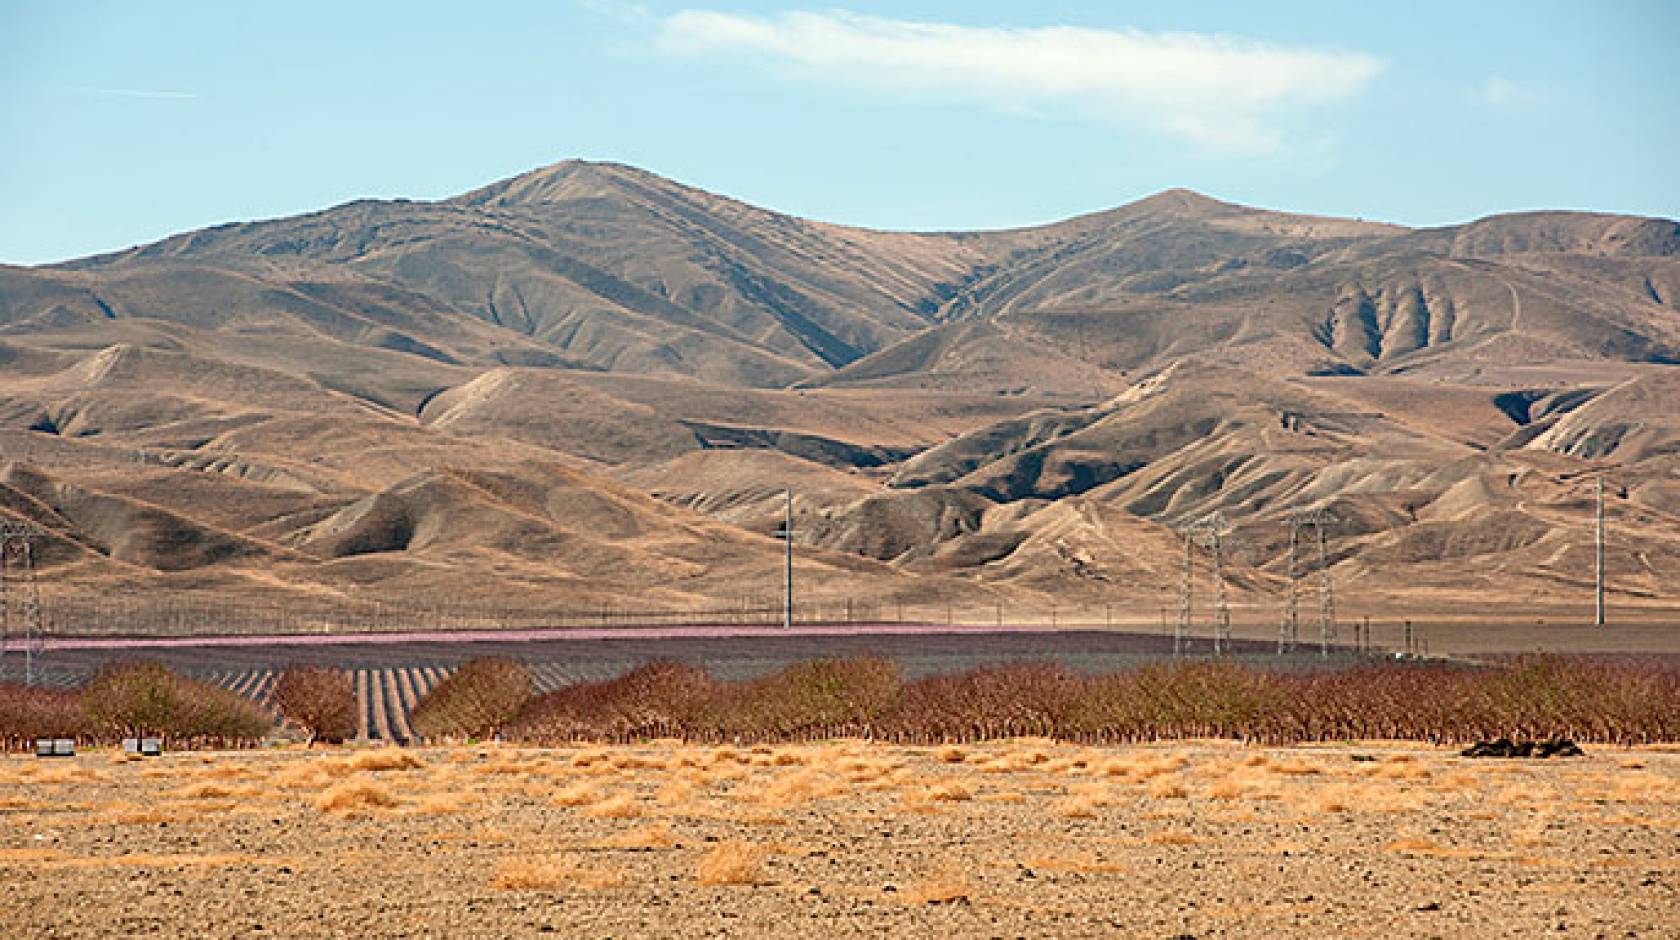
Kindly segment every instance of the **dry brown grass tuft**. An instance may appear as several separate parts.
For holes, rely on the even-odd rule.
[[[958,764],[962,763],[967,759],[968,753],[966,749],[956,746],[946,746],[937,749],[934,754],[935,759],[943,763]]]
[[[549,891],[564,886],[573,886],[589,890],[599,890],[622,885],[623,877],[618,872],[604,869],[593,863],[587,868],[582,868],[553,857],[520,857],[503,861],[498,867],[492,883],[494,887],[503,890],[530,890]]]
[[[1190,764],[1188,758],[1182,754],[1175,753],[1171,754],[1144,753],[1119,757],[1106,762],[1097,770],[1100,774],[1117,777],[1141,783],[1184,769]]]
[[[673,847],[676,843],[676,837],[666,825],[657,823],[611,836],[603,840],[600,844],[603,848],[638,850],[647,850]]]
[[[449,815],[466,811],[475,807],[480,803],[480,799],[476,794],[459,792],[431,793],[421,799],[413,809],[414,814],[431,816],[442,815]]]
[[[926,797],[930,800],[937,802],[959,802],[971,800],[974,796],[974,791],[968,784],[959,779],[952,778],[935,782],[929,785],[926,791]]]
[[[1152,834],[1145,840],[1150,844],[1164,846],[1185,846],[1198,844],[1201,840],[1188,833],[1171,831]]]
[[[345,771],[344,765],[336,761],[316,759],[305,761],[301,761],[282,767],[274,776],[275,784],[284,789],[321,789],[342,776]]]
[[[657,790],[654,799],[662,806],[672,809],[682,809],[693,804],[699,791],[697,787],[686,779],[675,779],[666,783]]]
[[[804,769],[776,777],[766,783],[758,795],[761,803],[772,806],[790,806],[813,800],[830,798],[845,792],[844,784],[821,770],[813,769]]]
[[[1381,786],[1366,784],[1330,784],[1311,794],[1306,800],[1306,806],[1310,811],[1318,813],[1399,813],[1412,811],[1418,807],[1418,802],[1407,794]]]
[[[587,806],[598,801],[601,795],[599,789],[595,784],[584,781],[580,781],[554,793],[550,800],[553,805],[567,807]]]
[[[914,905],[972,903],[974,890],[963,871],[954,867],[947,867],[933,872],[909,886],[902,896],[906,903]]]
[[[763,865],[769,854],[768,848],[750,843],[733,841],[718,843],[702,855],[696,864],[696,880],[702,885],[752,885],[764,883],[765,877]]]
[[[104,774],[93,768],[75,765],[44,768],[28,775],[29,782],[40,785],[53,785],[98,782],[106,779]]]
[[[1099,804],[1090,797],[1085,795],[1071,795],[1050,804],[1050,810],[1061,817],[1072,819],[1095,818],[1098,814]]]
[[[1161,777],[1151,781],[1147,791],[1150,796],[1157,799],[1183,799],[1188,797],[1188,790],[1179,780],[1171,778]]]
[[[1264,763],[1265,769],[1272,773],[1285,776],[1312,776],[1324,773],[1324,768],[1320,765],[1300,760],[1288,760],[1274,759]]]
[[[638,818],[643,815],[643,808],[632,793],[620,792],[607,797],[581,810],[581,814],[592,818],[611,819],[627,819]]]
[[[175,798],[190,800],[211,800],[244,798],[256,796],[261,792],[254,788],[238,788],[219,783],[203,782],[186,786],[172,794]]]
[[[379,772],[384,771],[419,769],[425,764],[415,755],[396,748],[382,748],[377,750],[367,751],[355,754],[347,760],[346,765],[350,770]]]
[[[247,764],[237,763],[230,763],[207,767],[197,772],[196,776],[202,779],[247,779],[257,776],[256,770]]]
[[[1650,804],[1673,804],[1680,803],[1680,782],[1673,779],[1646,774],[1642,774],[1632,777],[1618,780],[1608,793],[1608,798],[1615,802]]]
[[[1403,854],[1429,854],[1438,853],[1442,847],[1431,840],[1419,837],[1407,837],[1391,842],[1387,847],[1388,851]]]
[[[396,807],[400,801],[383,785],[367,780],[352,780],[335,785],[314,800],[315,807],[321,811],[346,813],[366,810]]]
[[[1106,861],[1092,852],[1075,850],[1062,855],[1037,857],[1031,859],[1026,863],[1027,867],[1038,870],[1090,874],[1126,872],[1132,870],[1130,866],[1119,863]]]

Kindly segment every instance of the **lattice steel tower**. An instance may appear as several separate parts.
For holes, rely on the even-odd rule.
[[[41,530],[26,522],[0,519],[0,670],[14,645],[21,645],[25,663],[24,672],[26,684],[34,684],[36,657],[42,652],[44,644],[39,588],[35,578],[32,541],[42,535]]]
[[[1287,561],[1288,586],[1280,624],[1278,653],[1293,650],[1299,639],[1299,605],[1303,573],[1301,569],[1302,529],[1310,528],[1316,541],[1318,558],[1317,577],[1319,595],[1321,656],[1327,658],[1330,643],[1339,635],[1328,554],[1327,535],[1328,527],[1338,520],[1327,510],[1317,509],[1293,514],[1287,522],[1290,528]]]
[[[1217,656],[1228,650],[1231,642],[1230,611],[1226,596],[1223,572],[1224,535],[1231,529],[1224,516],[1218,511],[1182,529],[1185,545],[1178,622],[1175,629],[1174,646],[1175,657],[1183,653],[1193,616],[1194,548],[1199,542],[1209,550],[1214,595],[1212,614],[1213,653]]]

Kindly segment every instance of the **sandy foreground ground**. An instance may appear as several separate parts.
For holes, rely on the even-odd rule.
[[[1680,937],[1680,749],[1592,750],[1586,758],[1545,761],[1471,760],[1409,744],[1260,749],[1229,744],[1101,748],[1015,741],[973,747],[907,748],[858,743],[762,748],[659,746],[545,750],[504,748],[184,754],[124,762],[105,752],[60,760],[0,758],[0,934],[21,937],[843,936],[946,937],[1511,936]]]

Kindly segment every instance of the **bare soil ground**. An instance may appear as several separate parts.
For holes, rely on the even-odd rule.
[[[663,746],[545,750],[492,747],[189,754],[125,762],[106,753],[55,761],[16,757],[0,760],[0,919],[10,936],[659,936],[1401,936],[1674,936],[1680,928],[1680,750],[1594,751],[1585,758],[1544,762],[1475,761],[1416,745],[1368,744],[1266,750],[1221,743],[1096,749],[1029,740],[968,747],[906,748],[852,742],[758,749]]]

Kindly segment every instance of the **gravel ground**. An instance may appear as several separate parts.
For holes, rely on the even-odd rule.
[[[1508,936],[1680,936],[1680,750],[1592,750],[1586,758],[1546,761],[1465,760],[1445,751],[1391,744],[1255,749],[1223,743],[1100,749],[1018,740],[964,748],[903,748],[849,742],[786,748],[617,747],[550,750],[491,748],[184,754],[128,763],[97,753],[64,760],[0,759],[0,932],[13,937],[641,936],[961,936],[965,937]]]

